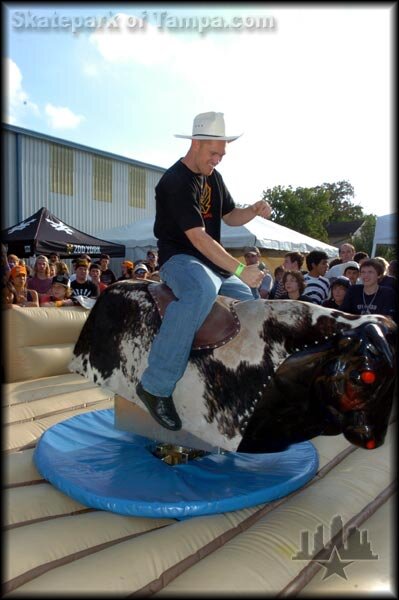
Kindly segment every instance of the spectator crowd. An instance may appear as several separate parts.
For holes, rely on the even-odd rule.
[[[139,281],[145,279],[159,281],[157,258],[157,252],[148,250],[146,259],[133,262],[124,259],[121,264],[121,274],[118,278],[109,266],[110,256],[104,253],[95,262],[89,255],[84,254],[71,261],[72,267],[72,273],[70,273],[68,266],[55,251],[47,256],[41,255],[37,256],[32,267],[13,253],[7,255],[6,248],[2,245],[2,257],[1,261],[2,277],[2,304],[3,308],[34,306],[56,307],[78,305],[82,297],[94,300],[110,285],[117,281],[126,280]]]
[[[358,315],[365,314],[380,314],[393,318],[397,323],[397,261],[393,260],[389,263],[382,257],[370,258],[366,252],[355,252],[355,248],[348,242],[339,246],[339,258],[329,261],[328,256],[324,251],[313,250],[305,256],[299,252],[289,252],[285,254],[282,264],[275,269],[272,275],[262,261],[259,249],[255,246],[244,248],[244,258],[247,265],[257,264],[264,274],[263,280],[258,288],[251,288],[254,299],[284,299],[304,301]],[[79,304],[81,297],[95,299],[109,286],[117,281],[128,280],[136,281],[145,280],[160,281],[157,251],[147,251],[146,259],[133,262],[126,259],[121,262],[119,278],[110,267],[110,257],[103,253],[98,260],[93,260],[86,254],[72,260],[72,274],[57,253],[37,256],[32,268],[14,254],[7,254],[6,249],[2,244],[2,308],[34,306],[57,307]]]

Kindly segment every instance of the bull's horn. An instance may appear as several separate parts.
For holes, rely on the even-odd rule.
[[[394,360],[392,351],[381,329],[378,325],[373,323],[370,323],[365,326],[364,330],[366,334],[369,339],[377,349],[380,352],[384,355],[391,368],[393,368],[393,360]]]

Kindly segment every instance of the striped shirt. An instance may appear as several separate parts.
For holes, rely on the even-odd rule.
[[[325,277],[321,276],[317,277],[310,276],[308,273],[304,277],[306,283],[306,287],[304,293],[312,299],[316,303],[320,305],[323,301],[327,300],[330,294],[330,285],[329,280]]]

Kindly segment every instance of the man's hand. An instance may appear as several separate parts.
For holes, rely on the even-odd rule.
[[[253,288],[258,288],[263,280],[264,274],[259,268],[258,264],[253,264],[255,265],[250,265],[245,267],[240,276],[240,279],[250,287]]]
[[[260,200],[260,201],[255,202],[251,207],[253,211],[256,216],[260,216],[266,219],[271,215],[272,210],[268,202],[264,200]]]

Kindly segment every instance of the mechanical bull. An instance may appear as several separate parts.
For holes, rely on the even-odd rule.
[[[252,453],[264,453],[284,450],[288,445],[310,439],[319,435],[336,435],[342,433],[351,443],[370,450],[383,444],[391,411],[395,381],[394,352],[397,326],[391,319],[376,315],[355,316],[305,302],[285,300],[263,300],[240,302],[220,297],[204,325],[208,324],[208,337],[193,347],[185,374],[176,386],[173,397],[185,431],[211,445],[225,450]],[[136,395],[135,388],[146,366],[151,343],[161,323],[163,285],[122,281],[109,287],[100,295],[87,320],[76,344],[70,369],[115,392],[148,412]],[[226,326],[225,314],[214,317],[216,308],[225,313],[232,323]]]

